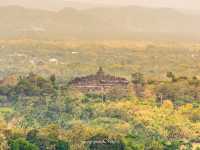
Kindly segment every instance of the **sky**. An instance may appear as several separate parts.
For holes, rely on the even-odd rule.
[[[200,12],[200,0],[69,0],[72,2],[79,2],[86,5],[90,3],[95,4],[117,5],[136,5],[154,7],[160,7],[175,8],[179,8],[191,10],[199,10]],[[59,9],[63,7],[67,7],[67,0],[0,0],[0,4],[1,6],[10,5],[18,5],[26,7],[43,8],[43,7],[49,9],[57,8]]]

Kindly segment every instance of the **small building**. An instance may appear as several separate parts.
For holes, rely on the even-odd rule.
[[[71,87],[75,88],[82,91],[103,91],[111,89],[114,87],[118,87],[127,88],[129,81],[127,79],[120,77],[113,76],[108,74],[105,74],[102,68],[100,67],[96,74],[83,77],[78,77],[74,79],[69,83]]]

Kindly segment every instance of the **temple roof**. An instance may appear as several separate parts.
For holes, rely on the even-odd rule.
[[[76,85],[77,83],[77,85],[82,84],[87,84],[85,85],[93,83],[94,84],[127,84],[128,82],[128,80],[124,78],[120,77],[113,76],[108,74],[105,74],[102,67],[100,67],[96,74],[92,75],[90,75],[82,77],[78,77],[71,81],[70,84]]]
[[[99,69],[96,74],[98,76],[104,76],[105,73],[104,72],[102,67],[99,67]]]

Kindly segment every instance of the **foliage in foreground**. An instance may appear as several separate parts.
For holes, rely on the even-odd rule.
[[[20,77],[16,85],[10,86],[5,85],[0,88],[0,94],[3,98],[1,103],[2,105],[9,104],[5,108],[1,106],[1,111],[2,120],[0,124],[0,145],[1,149],[5,150],[9,149],[14,150],[66,150],[70,149],[75,150],[93,149],[98,148],[98,150],[104,149],[123,150],[178,150],[182,147],[189,150],[193,147],[197,148],[200,141],[200,119],[199,91],[200,81],[196,78],[189,79],[185,78],[179,79],[171,74],[167,74],[169,78],[174,77],[169,81],[165,81],[157,83],[156,81],[149,82],[145,81],[140,73],[133,74],[132,87],[127,93],[123,93],[121,89],[113,90],[105,95],[105,100],[101,101],[101,95],[94,93],[82,93],[79,91],[73,90],[68,87],[64,87],[57,83],[56,79],[53,75],[47,79],[32,73],[27,76]]]

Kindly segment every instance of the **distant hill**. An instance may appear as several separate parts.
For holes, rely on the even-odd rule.
[[[160,8],[149,8],[133,6],[125,7],[105,7],[91,8],[79,10],[71,7],[66,8],[61,10],[57,12],[53,11],[42,10],[36,9],[27,9],[22,7],[14,6],[9,6],[7,7],[0,7],[0,38],[28,37],[37,38],[104,38],[157,38],[165,38],[166,39],[177,38],[198,39],[200,36],[200,20],[198,19],[200,15],[189,14],[177,11],[172,9]]]
[[[88,2],[89,3],[84,2],[84,3],[71,0],[42,0],[39,2],[37,2],[33,0],[21,0],[17,2],[17,0],[14,4],[13,0],[7,0],[2,2],[1,1],[0,6],[2,6],[17,5],[22,7],[29,8],[45,9],[48,10],[59,10],[64,8],[65,7],[72,7],[76,9],[85,9],[90,8],[97,7],[97,5],[96,3]],[[98,4],[98,6],[103,6],[103,4]]]

